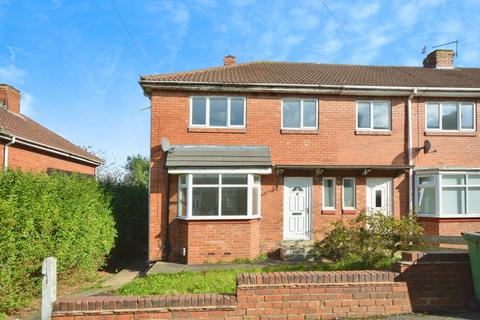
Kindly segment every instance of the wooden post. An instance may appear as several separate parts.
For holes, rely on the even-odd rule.
[[[43,260],[42,273],[43,277],[42,282],[42,299],[41,320],[50,320],[52,316],[52,312],[53,304],[56,300],[57,270],[57,259],[54,257],[48,257]]]

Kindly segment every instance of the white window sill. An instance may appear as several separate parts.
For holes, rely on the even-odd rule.
[[[426,136],[477,136],[477,132],[475,131],[467,131],[469,130],[462,131],[458,131],[438,130],[428,130],[424,132],[425,137]]]
[[[206,216],[186,217],[181,217],[177,216],[176,219],[180,220],[193,221],[203,221],[207,220],[212,221],[219,220],[217,221],[228,220],[253,220],[260,219],[262,215],[257,215],[259,216]]]
[[[467,214],[451,215],[438,215],[420,214],[415,215],[420,218],[427,218],[444,219],[442,218],[449,219],[463,219],[476,218],[480,218],[480,214],[474,214],[476,215],[471,214]]]
[[[382,135],[387,136],[392,135],[392,131],[390,130],[385,130],[367,129],[357,129],[355,132],[356,135]]]

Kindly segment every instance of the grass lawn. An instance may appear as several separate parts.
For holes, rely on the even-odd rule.
[[[173,274],[156,274],[137,279],[117,290],[116,294],[123,295],[151,295],[174,294],[205,293],[215,293],[224,294],[235,293],[236,289],[236,277],[237,273],[246,272],[269,272],[292,271],[322,271],[343,270],[366,269],[361,266],[350,265],[341,263],[329,264],[317,263],[315,264],[288,264],[260,267],[242,268],[227,270],[214,270],[199,272],[184,272]],[[387,269],[392,261],[390,261],[384,265],[379,266],[377,269]]]
[[[125,295],[148,295],[171,294],[206,293],[219,293],[223,294],[230,293],[235,293],[236,287],[236,277],[237,273],[246,272],[265,272],[288,271],[323,271],[328,269],[328,265],[319,263],[314,265],[312,264],[279,265],[271,266],[233,269],[227,270],[214,270],[198,272],[182,272],[174,274],[156,274],[136,279],[118,290],[116,294]]]

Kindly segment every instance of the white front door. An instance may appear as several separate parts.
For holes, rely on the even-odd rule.
[[[284,240],[309,240],[311,236],[311,194],[313,179],[308,177],[284,177]]]
[[[366,204],[366,209],[367,213],[382,212],[389,215],[392,213],[392,178],[367,178],[367,188],[366,197],[367,195]]]

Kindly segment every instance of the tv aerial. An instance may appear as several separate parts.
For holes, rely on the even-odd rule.
[[[431,47],[432,49],[447,46],[453,44],[455,44],[455,51],[454,56],[457,57],[458,55],[458,50],[459,42],[460,41],[457,40],[453,41],[437,45],[435,45]],[[425,46],[424,45],[421,51],[422,54],[426,54],[427,47]]]

